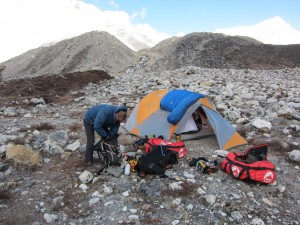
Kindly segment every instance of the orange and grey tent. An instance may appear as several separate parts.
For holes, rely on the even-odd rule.
[[[225,150],[233,147],[247,143],[245,139],[238,134],[234,127],[217,112],[215,106],[209,98],[204,95],[188,107],[178,123],[172,124],[168,122],[169,111],[161,109],[161,100],[170,92],[167,90],[158,90],[146,95],[133,110],[125,125],[125,129],[130,133],[140,137],[146,135],[150,136],[154,135],[157,136],[162,135],[166,140],[170,140],[173,134],[180,130],[187,122],[194,112],[200,112],[201,122],[202,123],[196,132],[192,132],[182,133],[181,136],[182,140],[198,139],[199,138],[210,135],[215,135],[217,139],[220,148]]]

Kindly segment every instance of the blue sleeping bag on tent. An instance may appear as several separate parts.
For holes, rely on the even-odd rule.
[[[206,96],[205,95],[185,90],[172,90],[174,91],[169,91],[162,99],[160,103],[160,107],[162,110],[166,110],[170,112],[170,113],[167,118],[168,122],[174,125],[178,123],[181,119],[185,113],[188,108],[192,105],[200,98],[204,98]]]

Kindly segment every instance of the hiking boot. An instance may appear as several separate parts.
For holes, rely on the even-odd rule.
[[[94,163],[90,161],[91,162],[87,162],[86,165],[86,170],[90,171],[90,172],[95,174],[96,173],[97,173],[100,168],[100,164],[96,163]]]
[[[94,162],[90,161],[85,163],[86,167],[90,167],[90,166],[94,164],[92,163]]]

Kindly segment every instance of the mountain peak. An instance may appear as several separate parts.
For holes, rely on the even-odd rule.
[[[277,16],[274,17],[266,20],[265,20],[261,22],[256,25],[252,26],[253,27],[261,27],[262,29],[266,29],[267,31],[272,29],[273,30],[282,31],[281,29],[285,30],[289,29],[297,32],[296,29],[293,28],[292,25],[283,20],[281,17]]]
[[[257,24],[250,26],[241,26],[233,28],[219,29],[215,32],[222,33],[233,36],[238,35],[246,36],[251,37],[260,41],[266,44],[273,44],[278,45],[283,44],[300,44],[300,33],[288,23],[278,16],[265,20]]]
[[[288,24],[288,23],[284,21],[281,17],[277,16],[276,16],[274,17],[273,17],[269,19],[263,21],[260,23],[266,23],[264,24],[271,23],[275,23],[280,24],[280,23],[285,25]]]

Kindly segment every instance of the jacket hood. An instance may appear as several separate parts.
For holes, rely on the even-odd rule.
[[[116,113],[120,111],[124,111],[127,112],[127,107],[125,106],[119,106],[121,107],[116,107],[115,112]]]

